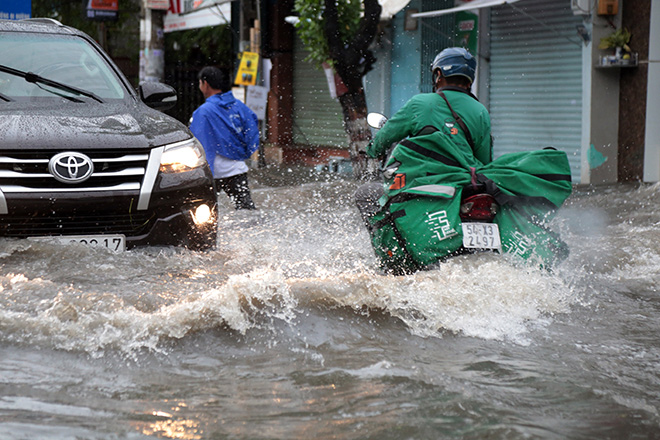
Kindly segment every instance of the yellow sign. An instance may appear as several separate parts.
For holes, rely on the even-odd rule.
[[[252,52],[243,52],[234,84],[248,86],[255,85],[256,83],[259,61],[259,54]]]

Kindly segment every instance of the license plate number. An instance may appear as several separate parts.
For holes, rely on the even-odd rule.
[[[488,249],[501,249],[501,243],[499,229],[498,225],[494,223],[485,223],[468,222],[462,223],[463,241],[463,245],[465,248]]]
[[[70,244],[74,243],[92,246],[98,246],[106,248],[116,252],[123,252],[126,248],[126,243],[125,236],[120,234],[115,234],[113,235],[84,235],[62,236],[34,237],[29,237],[32,240],[44,241],[61,244]]]

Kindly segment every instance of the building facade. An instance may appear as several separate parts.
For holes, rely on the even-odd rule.
[[[364,79],[369,109],[391,115],[416,93],[431,91],[430,65],[435,55],[444,48],[456,45],[466,46],[477,56],[479,67],[474,91],[491,112],[495,155],[551,147],[565,151],[569,157],[574,183],[597,184],[631,181],[660,181],[660,103],[659,69],[660,35],[660,0],[637,2],[629,0],[511,0],[507,1],[473,0],[474,9],[446,12],[467,3],[451,0],[412,0],[401,10],[381,24],[381,31],[372,45],[378,61]],[[341,128],[341,108],[329,95],[325,72],[304,67],[303,46],[296,42],[293,25],[278,23],[288,27],[291,75],[289,122],[280,113],[268,121],[273,125],[283,120],[290,127],[284,141],[269,136],[270,145],[286,150],[341,149],[346,136]],[[598,49],[600,39],[623,27],[631,32],[631,56],[615,58],[615,49]],[[290,8],[279,15],[291,15]],[[279,90],[280,101],[287,101]],[[433,16],[433,11],[445,11]]]

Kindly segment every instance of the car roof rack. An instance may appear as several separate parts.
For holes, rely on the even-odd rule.
[[[40,23],[51,24],[64,27],[64,25],[59,21],[52,18],[42,17],[38,17],[36,18],[30,18],[20,20],[23,21],[35,22]]]

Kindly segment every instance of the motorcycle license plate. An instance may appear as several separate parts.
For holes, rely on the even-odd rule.
[[[463,241],[463,245],[465,248],[486,249],[501,249],[501,242],[498,224],[492,223],[464,222],[466,223],[462,223]]]

